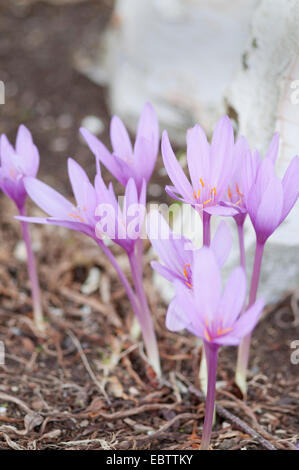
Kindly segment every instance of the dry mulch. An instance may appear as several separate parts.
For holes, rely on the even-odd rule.
[[[163,378],[160,384],[146,360],[141,341],[130,336],[134,321],[125,293],[114,272],[97,246],[85,237],[60,228],[40,226],[31,226],[36,249],[43,296],[43,306],[49,329],[44,337],[38,335],[33,325],[30,292],[25,265],[14,256],[20,235],[19,224],[11,218],[15,207],[3,197],[0,201],[0,209],[3,219],[0,230],[0,339],[5,342],[6,358],[5,365],[0,367],[0,448],[29,449],[198,449],[205,411],[197,380],[201,347],[196,339],[186,334],[173,334],[165,329],[164,320],[166,308],[151,285],[150,255],[146,252],[144,281],[154,318],[162,358]],[[290,362],[290,343],[298,337],[298,292],[287,296],[277,305],[269,307],[254,334],[248,401],[242,401],[233,383],[233,373],[235,362],[235,348],[224,348],[220,355],[217,400],[219,407],[212,442],[212,449],[263,449],[267,448],[288,449],[293,448],[298,438],[298,367]],[[97,267],[100,271],[100,283],[90,295],[83,294],[81,289],[91,269]],[[126,259],[118,248],[115,252],[125,271],[127,267]]]

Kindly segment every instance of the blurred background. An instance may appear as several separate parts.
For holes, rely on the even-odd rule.
[[[70,192],[67,175],[66,162],[67,157],[72,156],[85,166],[91,176],[94,170],[94,158],[80,140],[78,130],[87,116],[97,116],[95,131],[100,131],[101,137],[107,144],[109,116],[106,97],[106,88],[96,85],[77,70],[74,64],[74,55],[77,50],[91,49],[108,22],[113,8],[113,0],[48,0],[44,1],[30,0],[0,0],[0,78],[5,84],[6,105],[0,105],[1,121],[1,131],[14,141],[18,124],[23,123],[29,128],[40,151],[41,159],[40,178],[46,180],[60,191]]]
[[[67,195],[70,194],[66,163],[67,157],[72,156],[84,167],[91,178],[94,174],[94,158],[80,138],[78,130],[82,125],[98,136],[109,147],[109,122],[112,114],[117,113],[125,122],[133,136],[139,113],[146,101],[151,101],[158,114],[161,130],[167,128],[183,168],[187,165],[184,154],[186,130],[199,121],[210,137],[217,119],[223,114],[228,114],[232,120],[236,133],[245,135],[252,146],[264,153],[274,132],[278,130],[282,137],[277,171],[282,175],[292,156],[298,153],[299,87],[299,0],[241,0],[89,0],[0,0],[0,79],[5,83],[5,105],[0,105],[1,129],[13,141],[18,125],[23,122],[31,131],[42,156],[39,177]],[[266,253],[264,266],[265,296],[275,300],[287,289],[296,287],[299,276],[298,230],[299,210],[297,203],[297,208],[270,241]],[[168,201],[163,187],[169,182],[160,156],[149,189],[149,199],[161,202]],[[251,228],[247,226],[247,249],[252,249],[254,238]],[[236,249],[231,258],[231,264],[238,262],[238,253]],[[108,181],[110,177],[104,170],[104,176]]]

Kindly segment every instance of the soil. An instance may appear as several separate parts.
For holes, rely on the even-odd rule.
[[[11,202],[0,196],[0,338],[5,344],[5,364],[0,367],[0,449],[198,449],[203,425],[204,403],[194,388],[198,388],[198,367],[202,348],[196,339],[186,334],[175,334],[167,331],[164,324],[166,307],[153,289],[151,282],[150,253],[146,244],[144,280],[157,332],[162,361],[163,379],[159,381],[146,360],[141,341],[131,337],[134,321],[129,302],[115,272],[97,246],[84,236],[61,228],[38,226],[31,227],[40,278],[47,331],[42,336],[36,332],[32,320],[32,306],[25,262],[21,261],[22,247],[19,223],[13,219],[15,208]],[[99,115],[106,126],[101,138],[108,144],[108,123],[110,118],[106,104],[107,90],[92,83],[73,68],[73,52],[102,31],[110,17],[112,2],[96,1],[53,0],[49,1],[18,0],[0,3],[0,79],[6,83],[6,104],[0,107],[2,130],[12,139],[21,121],[30,128],[38,145],[42,158],[40,177],[67,194],[69,190],[66,169],[66,157],[72,155],[93,174],[94,169],[92,156],[78,138],[78,129],[84,116]],[[276,305],[268,306],[253,336],[248,394],[247,400],[242,400],[233,382],[236,349],[230,348],[221,349],[218,373],[217,402],[228,414],[218,413],[211,444],[212,449],[264,449],[273,446],[278,449],[293,449],[299,437],[299,408],[298,365],[291,362],[291,343],[299,338],[298,321],[299,315],[298,292],[289,293]],[[101,280],[91,294],[82,293],[82,286],[91,270],[96,268]],[[114,248],[114,253],[127,273],[127,261],[119,248]],[[37,209],[29,203],[29,211],[34,215]]]

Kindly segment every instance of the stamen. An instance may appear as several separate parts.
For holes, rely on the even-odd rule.
[[[232,330],[232,328],[231,327],[224,329],[223,329],[220,327],[218,327],[217,330],[217,336],[219,336],[223,335]]]
[[[83,223],[85,222],[81,215],[77,214],[70,213],[68,214],[70,218],[71,216],[72,218],[77,219],[81,222]]]
[[[202,186],[203,187],[204,187],[204,183],[202,179],[200,177],[200,182]]]
[[[210,192],[211,196],[214,191],[214,196],[216,197],[217,196],[216,187],[214,186],[211,190]]]
[[[189,278],[186,267],[190,267],[191,269],[191,265],[187,263],[185,264],[183,270],[184,268],[184,274],[187,280],[189,279]]]
[[[14,178],[15,179],[16,178],[16,174],[14,170],[15,169],[10,168],[9,172],[13,179]]]
[[[210,202],[211,202],[212,199],[211,198],[209,199],[208,200],[203,202],[203,205],[208,204]]]
[[[207,329],[205,329],[204,332],[205,339],[209,342],[213,341],[212,340],[212,339]]]
[[[241,193],[239,189],[238,184],[236,184],[236,190],[239,196],[242,197],[245,195]]]
[[[228,195],[229,199],[232,199],[232,194],[229,186],[228,189]]]

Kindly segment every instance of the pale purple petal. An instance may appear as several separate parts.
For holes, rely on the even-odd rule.
[[[279,142],[280,136],[279,138],[279,133],[275,133],[271,141],[266,154],[265,157],[265,158],[269,158],[272,162],[274,166],[275,164],[277,159],[279,148]]]
[[[107,148],[103,145],[101,141],[94,136],[94,135],[84,128],[80,128],[80,131],[87,144],[94,155],[96,159],[98,172],[100,171],[99,166],[100,161],[107,169],[121,184],[125,185],[127,181],[126,177],[128,172],[127,170],[124,175],[123,169],[125,162],[122,162],[122,160],[109,152]]]
[[[219,309],[219,316],[222,321],[223,329],[227,328],[234,324],[235,321],[241,312],[242,308],[244,307],[246,295],[246,277],[243,268],[238,267],[233,270],[226,284],[224,292],[220,302]]]
[[[159,129],[158,120],[155,111],[150,103],[146,103],[141,113],[137,129],[136,136],[136,141],[139,137],[143,137],[152,142],[152,151],[153,153],[152,158],[155,162],[158,152],[159,148]]]
[[[191,129],[187,133],[187,157],[189,172],[192,183],[194,189],[201,187],[200,179],[205,180],[209,180],[210,174],[210,150],[208,142],[206,136],[204,132],[198,124]]]
[[[228,257],[231,250],[232,244],[232,239],[231,232],[227,224],[223,220],[219,225],[213,238],[210,245],[216,256],[219,266],[223,266]]]
[[[282,184],[284,197],[282,213],[280,221],[281,222],[286,218],[290,211],[293,207],[297,200],[299,195],[299,157],[295,156],[292,160],[286,171],[282,180]]]
[[[113,116],[111,120],[110,129],[110,136],[113,149],[114,153],[119,157],[125,161],[130,161],[133,156],[133,151],[131,141],[128,133],[126,128],[121,120],[118,116]]]
[[[212,319],[217,309],[220,299],[222,287],[220,269],[214,252],[209,248],[204,247],[194,253],[193,278],[194,294],[197,306],[201,309],[202,315],[205,319]]]
[[[253,330],[256,325],[263,310],[265,304],[264,299],[260,298],[245,312],[242,314],[235,324],[232,334],[237,337],[241,338],[247,335]]]
[[[30,176],[35,177],[37,173],[39,166],[39,153],[37,147],[34,145],[30,131],[23,125],[20,125],[18,131],[16,139],[16,152],[19,157],[19,164],[23,171],[26,176]]]
[[[184,198],[189,199],[193,192],[191,185],[184,173],[172,149],[169,141],[168,136],[166,131],[164,131],[162,137],[162,154],[164,165],[170,179],[175,187],[177,192]]]
[[[54,217],[61,218],[67,217],[73,208],[72,204],[60,194],[53,189],[49,186],[42,182],[34,178],[30,177],[24,178],[24,183],[27,193],[36,204],[49,215]]]
[[[148,182],[153,172],[156,161],[157,154],[155,148],[155,144],[153,140],[149,140],[142,136],[137,136],[136,139],[134,149],[134,169],[135,179],[141,186],[142,177]]]
[[[218,122],[214,131],[212,139],[210,151],[211,153],[211,183],[217,188],[217,192],[220,193],[226,188],[229,182],[233,168],[233,157],[234,137],[232,125],[230,120],[227,116],[223,116]]]
[[[257,213],[252,216],[252,214],[250,214],[257,236],[257,237],[260,242],[264,242],[274,231],[280,223],[282,211],[283,203],[283,194],[282,183],[278,177],[273,177],[263,194]]]

